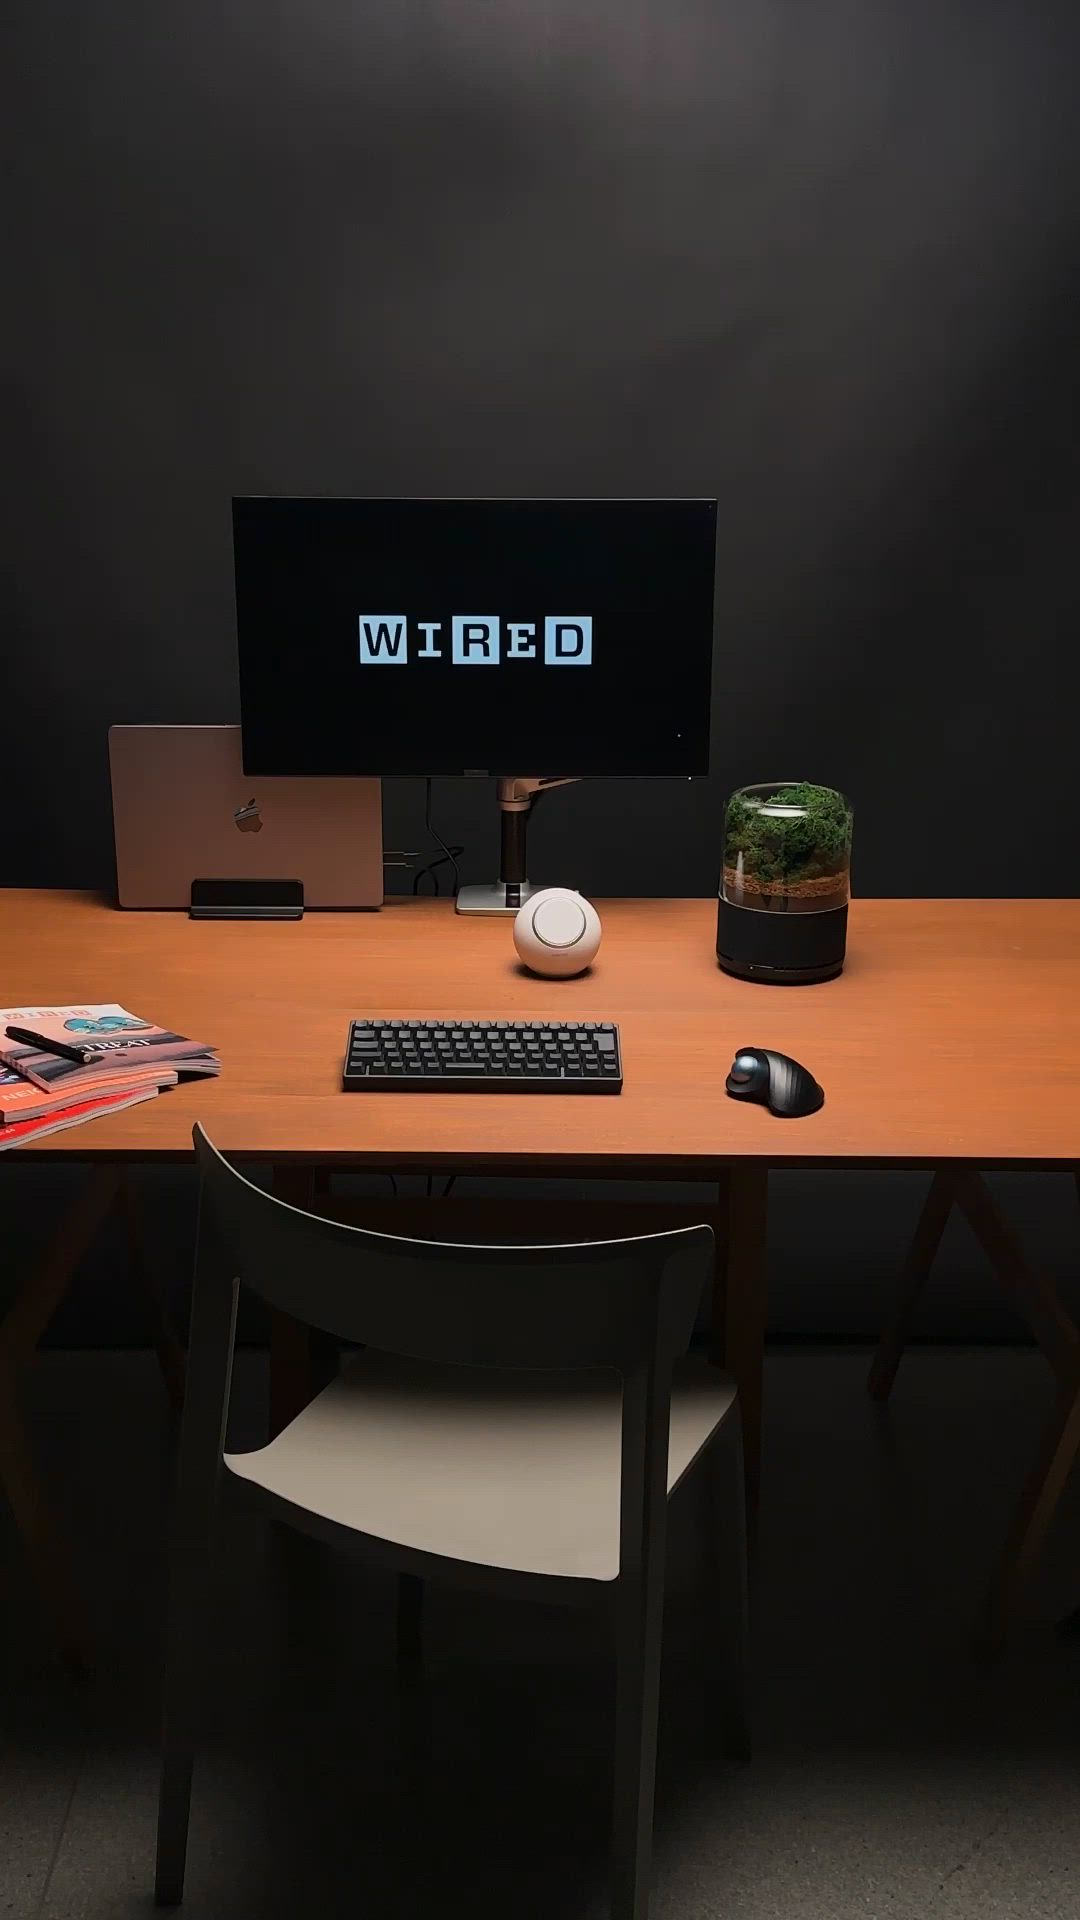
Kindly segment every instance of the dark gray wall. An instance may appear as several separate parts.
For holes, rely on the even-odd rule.
[[[898,1262],[914,1227],[929,1181],[921,1175],[778,1173],[770,1181],[770,1327],[773,1338],[832,1342],[875,1341],[893,1299]],[[1027,1331],[1004,1289],[995,1285],[984,1258],[962,1220],[952,1220],[914,1327],[915,1338],[1001,1342],[1023,1340]],[[149,1307],[129,1276],[123,1232],[115,1222],[102,1234],[54,1321],[50,1340],[62,1346],[147,1344],[151,1334]],[[1062,1175],[1017,1174],[989,1176],[995,1194],[1034,1263],[1080,1310],[1080,1220],[1072,1180]],[[173,1302],[180,1325],[186,1323],[186,1299],[194,1255],[195,1199],[193,1175],[181,1168],[147,1171],[139,1181],[143,1222],[154,1253],[155,1271]],[[4,1264],[0,1268],[0,1311],[11,1285],[39,1246],[44,1225],[55,1219],[75,1191],[79,1175],[71,1168],[27,1164],[19,1169],[18,1205],[5,1204]],[[259,1339],[264,1327],[258,1303],[245,1297],[239,1325],[242,1339]],[[345,1190],[388,1194],[386,1178],[353,1176],[337,1182]],[[694,1190],[675,1186],[654,1189],[658,1197],[689,1200]],[[603,1198],[640,1194],[641,1189],[603,1184]],[[399,1178],[402,1192],[422,1194],[422,1177]],[[491,1183],[460,1182],[464,1194],[487,1191]],[[566,1183],[552,1182],[531,1192],[566,1193]]]
[[[85,884],[112,873],[103,740],[111,720],[223,720],[237,714],[228,503],[232,491],[717,493],[722,501],[715,774],[709,783],[602,782],[549,802],[537,826],[534,870],[594,891],[709,892],[716,881],[718,806],[728,785],[782,771],[839,782],[857,799],[858,888],[865,893],[1059,893],[1077,886],[1070,813],[1076,718],[1063,695],[1075,648],[1077,142],[1073,129],[1079,30],[1075,6],[1037,0],[397,0],[195,0],[167,10],[134,0],[22,0],[7,88],[21,207],[7,263],[16,330],[15,428],[8,455],[15,598],[5,699],[49,724],[6,728],[5,789],[21,810],[2,857],[5,880]],[[469,840],[469,872],[484,878],[494,867],[494,813],[486,793],[450,782],[438,798],[444,828]],[[392,837],[416,841],[420,802],[414,785],[389,794]],[[962,816],[940,823],[941,789],[963,795]]]
[[[721,499],[715,773],[707,783],[598,782],[548,800],[535,829],[533,873],[597,891],[708,893],[716,881],[719,805],[728,786],[780,772],[839,782],[857,801],[857,887],[866,894],[1075,892],[1077,374],[1075,341],[1080,185],[1074,124],[1080,21],[1068,0],[234,0],[162,8],[137,0],[21,0],[4,92],[15,152],[16,222],[6,255],[15,403],[7,460],[14,607],[3,628],[7,823],[0,877],[11,883],[104,883],[112,875],[104,733],[112,720],[220,721],[237,715],[228,501],[231,493],[714,493]],[[776,1325],[791,1332],[868,1332],[918,1206],[920,1182],[777,1180]],[[937,1331],[1000,1331],[992,1286],[959,1237],[950,1240]],[[443,831],[468,841],[467,872],[482,879],[495,867],[494,812],[486,789],[442,782],[437,797]],[[1009,1190],[1049,1266],[1074,1263],[1069,1188],[1051,1180]],[[110,1280],[107,1247],[61,1333],[104,1338],[136,1326]],[[8,1212],[10,1244],[28,1248],[69,1177],[25,1171]],[[181,1280],[190,1187],[161,1175],[159,1242]],[[421,796],[414,782],[388,790],[390,837],[420,845]]]

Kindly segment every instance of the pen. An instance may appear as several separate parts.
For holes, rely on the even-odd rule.
[[[7,1037],[82,1065],[89,1065],[101,1057],[101,1049],[73,1044],[54,1039],[17,1026],[7,1026],[6,1031]]]

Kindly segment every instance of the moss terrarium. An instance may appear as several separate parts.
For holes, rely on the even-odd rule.
[[[720,964],[738,976],[790,984],[833,978],[842,968],[845,948],[853,814],[848,800],[836,789],[807,782],[774,782],[738,789],[729,799],[725,812],[717,949]]]
[[[804,781],[780,786],[769,785],[740,789],[731,796],[726,810],[723,885],[727,899],[764,911],[805,912],[828,910],[845,904],[848,898],[852,816],[847,800],[836,790]]]

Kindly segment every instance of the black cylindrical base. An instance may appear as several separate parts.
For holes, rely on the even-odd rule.
[[[717,956],[720,966],[730,974],[745,979],[780,985],[819,983],[836,977],[844,966],[848,905],[817,913],[766,913],[733,905],[721,896],[718,906]]]

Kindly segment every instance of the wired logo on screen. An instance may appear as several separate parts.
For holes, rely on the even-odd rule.
[[[418,661],[449,659],[454,666],[499,666],[503,660],[541,661],[545,667],[587,667],[592,665],[593,616],[545,616],[542,621],[506,621],[499,616],[454,615],[447,621],[413,621],[411,635],[408,617],[403,614],[360,614],[359,619],[359,652],[361,664],[408,665],[411,659]],[[448,652],[446,626],[450,628]]]

